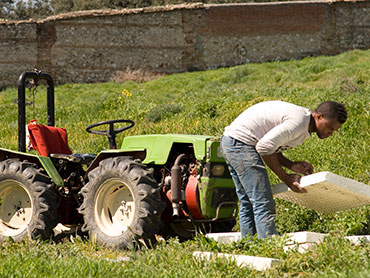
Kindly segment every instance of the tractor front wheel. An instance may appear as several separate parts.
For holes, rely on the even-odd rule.
[[[41,173],[41,170],[36,168],[34,165],[28,162],[24,162],[14,159],[10,159],[0,162],[0,242],[10,237],[15,241],[19,241],[27,237],[32,239],[39,238],[44,240],[52,238],[54,228],[58,222],[59,218],[57,212],[57,208],[59,205],[59,196],[55,188],[49,177]]]
[[[117,157],[106,159],[100,162],[99,166],[89,173],[89,181],[83,188],[81,192],[83,196],[83,202],[79,211],[84,217],[84,225],[83,230],[88,231],[91,238],[101,244],[112,247],[121,248],[130,248],[137,244],[141,240],[148,241],[153,239],[155,234],[162,228],[161,214],[165,205],[161,198],[159,186],[154,179],[150,170],[144,165],[135,161],[129,157]]]

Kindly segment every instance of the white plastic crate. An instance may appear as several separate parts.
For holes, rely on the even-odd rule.
[[[241,233],[239,232],[224,232],[222,233],[210,233],[206,234],[206,237],[210,238],[220,243],[224,243],[226,244],[239,241],[240,239],[241,241]]]
[[[330,213],[363,206],[370,204],[370,186],[360,182],[334,174],[330,172],[321,172],[302,177],[300,183],[301,187],[305,187],[308,193],[298,193],[294,192],[283,183],[276,184],[272,190],[274,197],[280,198],[293,203],[324,213]]]
[[[198,251],[193,251],[193,257],[198,260],[214,260],[217,258],[221,258],[229,261],[233,261],[240,267],[246,267],[262,271],[269,269],[281,263],[282,261],[277,259],[264,257],[249,256],[245,255],[240,255],[221,253],[206,252]]]
[[[290,249],[295,249],[296,247],[299,252],[304,252],[311,248],[312,247],[322,242],[327,235],[328,237],[328,234],[319,233],[302,231],[302,232],[289,233],[288,236],[289,240],[285,243],[284,250],[286,251]]]

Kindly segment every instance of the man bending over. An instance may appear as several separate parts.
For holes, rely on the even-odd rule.
[[[314,170],[312,165],[306,161],[293,162],[283,156],[282,151],[297,146],[315,132],[320,139],[327,138],[340,128],[347,118],[346,110],[344,105],[333,101],[327,101],[320,104],[314,111],[289,103],[281,101],[265,101],[252,106],[240,114],[225,130],[221,140],[221,148],[236,188],[237,195],[240,201],[239,221],[242,236],[258,234],[260,239],[277,233],[274,220],[276,212],[270,184],[264,163],[289,187],[295,192],[303,193],[307,190],[299,186],[300,174],[306,175],[312,174]],[[290,169],[295,174],[288,174],[284,168]]]

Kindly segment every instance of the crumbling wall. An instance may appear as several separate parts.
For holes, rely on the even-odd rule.
[[[111,80],[116,72],[128,69],[142,69],[155,72],[181,72],[191,70],[203,70],[252,62],[297,59],[312,55],[331,55],[354,49],[370,49],[370,0],[354,2],[336,2],[330,3],[324,1],[261,3],[213,5],[194,4],[115,11],[111,10],[102,10],[78,12],[51,17],[44,20],[14,22],[0,21],[0,86],[16,86],[18,77],[23,70],[31,70],[35,67],[51,74],[57,83],[78,82],[94,82]]]
[[[21,72],[27,69],[32,69],[37,63],[38,48],[37,39],[37,24],[33,23],[27,24],[1,24],[0,27],[0,87],[7,85],[16,86],[17,79]]]

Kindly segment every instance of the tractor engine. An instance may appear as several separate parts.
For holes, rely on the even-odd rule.
[[[237,203],[237,196],[226,163],[217,158],[217,150],[219,156],[219,142],[212,142],[214,146],[210,145],[208,149],[206,160],[197,160],[194,155],[193,149],[191,145],[187,146],[189,148],[181,148],[181,152],[172,150],[172,161],[160,169],[163,188],[163,196],[168,206],[163,214],[163,219],[165,223],[190,222],[199,224],[229,221],[235,219]]]

